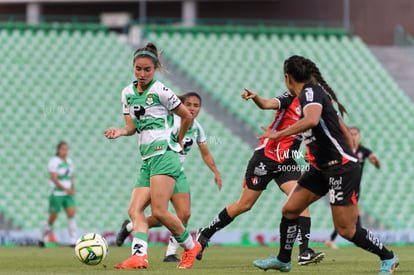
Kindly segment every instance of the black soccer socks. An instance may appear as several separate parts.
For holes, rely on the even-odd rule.
[[[225,227],[233,221],[233,218],[230,217],[227,212],[226,208],[224,208],[213,220],[208,228],[205,228],[202,232],[203,236],[208,238],[209,239],[218,231]]]
[[[298,219],[299,231],[297,237],[298,242],[299,246],[299,254],[303,254],[305,252],[309,245],[310,234],[311,222],[311,217],[299,216]]]
[[[285,263],[287,263],[291,261],[291,255],[294,243],[296,239],[298,232],[299,227],[298,224],[298,218],[294,219],[288,219],[284,217],[282,217],[280,225],[280,248],[279,252],[278,257],[279,260]]]
[[[381,260],[385,260],[393,258],[393,253],[387,249],[385,247],[378,237],[368,230],[363,228],[359,226],[356,227],[356,232],[354,236],[350,241],[352,242],[359,247],[363,249],[373,253],[379,256]]]

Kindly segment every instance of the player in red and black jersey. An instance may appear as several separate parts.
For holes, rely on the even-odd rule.
[[[291,254],[298,230],[298,217],[309,205],[328,193],[330,201],[334,225],[340,235],[358,246],[379,256],[381,260],[381,267],[380,274],[392,274],[399,263],[398,259],[394,253],[385,248],[381,241],[369,231],[361,227],[357,222],[359,211],[356,198],[356,193],[360,179],[360,166],[350,147],[347,143],[340,118],[334,108],[331,99],[337,102],[341,114],[346,112],[345,108],[339,103],[334,92],[325,81],[316,65],[310,60],[300,56],[292,56],[284,62],[285,83],[290,92],[299,97],[301,114],[301,120],[289,127],[280,131],[267,130],[259,137],[277,139],[302,133],[308,150],[311,166],[310,170],[305,172],[300,178],[297,185],[289,196],[282,210],[282,218],[280,226],[280,248],[278,256],[253,262],[255,266],[264,270],[275,269],[287,272],[291,270]]]
[[[353,126],[348,129],[352,138],[353,148],[354,153],[357,158],[359,163],[361,167],[360,174],[362,180],[362,174],[366,158],[372,163],[370,164],[374,165],[378,170],[380,167],[380,162],[376,155],[368,148],[361,145],[360,140],[360,130],[357,126]],[[337,248],[335,241],[338,234],[336,230],[334,230],[331,235],[329,240],[326,240],[325,243],[328,246],[332,248]],[[359,201],[360,191],[360,185],[356,191],[356,197]],[[360,223],[360,217],[358,216],[357,222]]]
[[[229,224],[239,215],[251,209],[261,194],[266,188],[270,181],[275,180],[281,190],[288,195],[293,190],[301,173],[301,168],[293,158],[297,155],[301,141],[301,137],[297,135],[293,135],[277,139],[272,139],[264,138],[260,139],[260,143],[249,162],[246,170],[242,193],[238,201],[228,205],[214,218],[209,227],[199,229],[197,239],[202,246],[203,250],[207,245],[211,237],[219,230],[225,227]],[[267,129],[279,131],[289,127],[299,120],[299,99],[287,92],[273,99],[264,99],[255,93],[245,89],[242,98],[247,100],[252,99],[259,108],[264,109],[272,109],[276,110],[274,120]],[[298,238],[300,251],[298,261],[299,265],[304,265],[321,261],[325,254],[320,252],[315,252],[308,247],[310,235],[311,220],[308,209],[304,209],[300,214],[298,220],[300,231]],[[202,251],[197,258],[202,259]]]

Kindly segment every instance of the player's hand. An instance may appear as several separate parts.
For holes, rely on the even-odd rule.
[[[65,190],[67,194],[67,195],[72,196],[74,195],[74,190],[72,189],[65,189]]]
[[[273,131],[264,127],[261,127],[261,128],[264,132],[260,135],[257,137],[260,139],[265,138],[276,139],[280,138],[280,136],[279,132],[275,131]]]
[[[222,181],[221,176],[219,172],[217,172],[216,174],[215,172],[214,179],[215,183],[217,186],[219,190],[219,192],[222,188]]]
[[[309,156],[308,152],[306,152],[303,158],[305,160],[303,161],[309,162],[310,159]]]
[[[243,93],[241,95],[242,98],[246,100],[252,99],[256,97],[257,95],[257,94],[245,88]]]
[[[105,137],[109,139],[115,139],[121,136],[121,129],[115,128],[116,127],[112,127],[108,128],[108,129],[104,131]]]

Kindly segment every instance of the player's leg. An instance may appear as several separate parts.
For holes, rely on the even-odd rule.
[[[335,240],[338,234],[336,230],[334,229],[332,233],[331,234],[329,239],[325,240],[325,244],[329,247],[333,249],[337,249],[338,247],[335,242]]]
[[[287,272],[291,269],[291,255],[294,243],[297,237],[298,231],[298,217],[307,207],[322,196],[326,194],[327,190],[327,186],[321,186],[314,183],[317,182],[322,182],[323,177],[319,171],[312,167],[302,175],[297,184],[290,194],[282,209],[282,217],[279,229],[280,231],[280,246],[278,256],[262,260],[256,260],[253,264],[257,267],[264,270],[271,269],[275,269]]]
[[[61,204],[60,200],[58,196],[50,195],[49,197],[48,218],[47,220],[42,227],[41,232],[41,236],[38,242],[39,246],[41,247],[45,247],[46,239],[48,235],[53,236],[54,241],[56,241],[54,236],[53,233],[53,225],[56,220],[61,209]]]
[[[368,230],[361,227],[360,222],[358,222],[359,210],[356,198],[356,184],[359,183],[359,166],[353,163],[345,164],[340,171],[335,171],[335,174],[327,174],[326,177],[329,177],[330,189],[329,194],[334,225],[337,232],[344,238],[352,242],[363,249],[375,254],[378,255],[381,261],[381,268],[380,273],[387,274],[392,274],[399,263],[397,256],[385,247],[378,237]]]
[[[197,259],[201,260],[203,256],[203,250],[207,247],[210,240],[213,235],[218,231],[224,228],[230,224],[239,215],[251,209],[263,191],[251,190],[247,185],[243,185],[243,190],[240,197],[236,202],[232,203],[227,206],[213,219],[208,227],[204,228],[200,228],[197,233],[197,241],[202,245],[202,251],[197,255]]]
[[[77,226],[75,216],[76,212],[76,208],[75,201],[73,196],[65,196],[63,204],[68,220],[68,229],[70,240],[70,245],[74,246],[76,242],[77,238]]]
[[[309,244],[311,224],[311,218],[309,212],[309,208],[307,208],[298,216],[298,234],[297,239],[299,246],[299,252],[298,261],[299,265],[306,265],[312,263],[317,263],[324,259],[325,253],[321,252],[315,252],[313,249],[309,248]],[[280,185],[280,189],[286,194],[289,195],[295,187],[297,183],[297,180],[289,180]],[[285,175],[291,172],[284,172]],[[280,177],[277,179],[280,180]]]
[[[148,264],[147,252],[148,246],[148,227],[145,216],[144,211],[150,203],[150,169],[148,160],[144,160],[141,167],[138,179],[132,192],[128,213],[131,219],[134,234],[131,247],[132,255],[130,258],[123,262],[114,266],[114,268],[123,269],[136,269],[147,268]]]
[[[150,178],[151,188],[151,207],[152,215],[168,228],[178,242],[184,249],[184,253],[180,262],[177,268],[191,268],[193,264],[197,254],[201,251],[201,247],[199,243],[193,239],[180,220],[177,216],[168,211],[168,204],[172,196],[175,186],[176,181],[179,177],[181,172],[181,163],[179,159],[178,154],[172,151],[168,151],[163,155],[152,158],[151,180]]]
[[[159,220],[162,224],[168,228],[178,242],[184,249],[184,254],[177,268],[191,268],[194,262],[196,255],[201,251],[201,247],[199,243],[193,240],[191,236],[177,216],[168,211],[168,204],[173,192],[175,183],[175,179],[169,176],[163,175],[156,175],[151,177],[151,205],[152,215]]]
[[[198,261],[202,259],[204,249],[206,248],[212,236],[218,231],[230,224],[234,219],[234,218],[243,213],[250,210],[260,196],[263,190],[265,190],[269,182],[273,179],[272,170],[268,170],[268,166],[271,166],[271,162],[274,162],[264,156],[263,150],[257,150],[253,155],[249,161],[245,174],[245,178],[243,184],[243,190],[239,199],[226,207],[213,219],[208,227],[198,229],[197,240],[202,246],[202,250],[197,257]]]
[[[183,224],[186,229],[191,213],[190,207],[191,201],[189,190],[186,192],[176,188],[181,184],[177,181],[173,195],[171,201],[176,211],[176,214]],[[176,255],[177,250],[179,245],[175,238],[171,235],[164,258],[164,262],[178,262],[179,260]],[[176,190],[179,190],[179,193],[175,193]]]
[[[131,198],[130,204],[128,209],[128,213],[131,219],[134,234],[131,249],[132,256],[130,258],[123,262],[114,266],[114,268],[121,269],[138,269],[147,268],[148,264],[147,252],[148,248],[148,227],[144,213],[144,211],[150,203],[150,188],[143,185],[145,185],[144,181],[138,182],[132,193]],[[145,178],[141,173],[141,179]]]

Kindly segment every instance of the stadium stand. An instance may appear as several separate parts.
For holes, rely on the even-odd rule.
[[[54,147],[60,139],[67,140],[71,147],[71,155],[76,167],[78,218],[79,227],[85,230],[117,230],[120,222],[125,217],[131,190],[136,177],[140,161],[135,137],[109,141],[104,138],[103,130],[110,126],[123,126],[119,93],[133,78],[131,64],[131,50],[113,34],[100,30],[85,28],[80,30],[8,28],[0,28],[0,89],[4,93],[0,102],[2,123],[0,154],[8,157],[0,168],[3,174],[0,196],[4,213],[13,219],[14,223],[25,229],[39,228],[46,217],[48,184],[47,162],[54,153]],[[413,158],[403,155],[413,150],[412,141],[397,133],[413,130],[407,119],[414,116],[414,109],[411,103],[372,55],[360,39],[339,34],[283,34],[238,32],[233,34],[226,32],[191,31],[160,30],[153,28],[147,32],[147,38],[162,47],[163,54],[194,79],[202,88],[254,129],[271,122],[273,113],[260,111],[249,102],[241,101],[239,94],[245,86],[267,97],[272,97],[285,90],[283,82],[282,63],[288,55],[301,54],[317,61],[327,79],[349,110],[348,123],[362,127],[364,142],[377,152],[384,164],[380,172],[368,167],[363,181],[362,208],[390,228],[414,228],[414,218],[410,213],[414,206],[410,198]],[[193,207],[190,228],[195,229],[206,224],[227,204],[238,198],[246,164],[251,154],[251,148],[206,112],[201,112],[199,119],[207,133],[209,145],[223,175],[224,189],[219,193],[213,183],[213,176],[195,151],[191,153],[185,167],[192,186]],[[235,229],[248,228],[252,230],[274,230],[277,226],[285,196],[272,184],[249,215],[243,215],[230,228]],[[312,206],[313,229],[329,229],[332,225],[325,200]],[[66,221],[62,218],[56,223],[56,228],[64,228]],[[167,74],[158,77],[168,85]],[[389,199],[390,193],[397,197]]]

